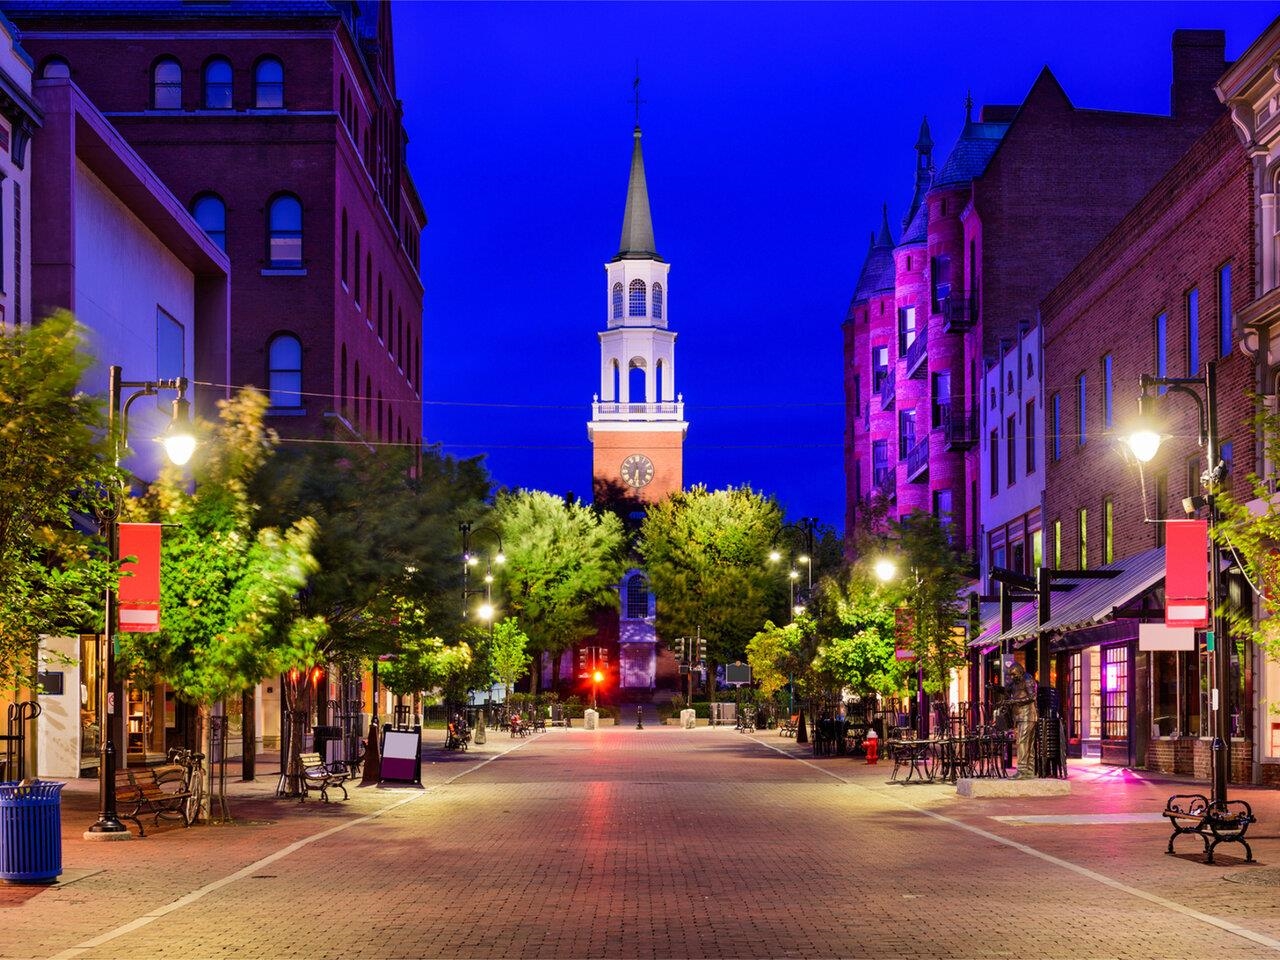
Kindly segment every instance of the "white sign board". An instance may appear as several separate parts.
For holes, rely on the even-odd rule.
[[[1144,623],[1139,625],[1139,651],[1192,651],[1196,649],[1195,629],[1191,627],[1169,627],[1162,623]]]

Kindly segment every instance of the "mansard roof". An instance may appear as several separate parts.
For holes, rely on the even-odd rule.
[[[1011,124],[967,120],[961,135],[933,180],[932,187],[939,187],[966,183],[982,175]]]

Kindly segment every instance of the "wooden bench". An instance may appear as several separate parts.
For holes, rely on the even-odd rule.
[[[153,814],[153,823],[158,826],[162,818],[180,819],[184,827],[189,827],[188,802],[192,796],[185,779],[161,779],[155,768],[142,767],[116,771],[116,791],[117,813],[121,820],[131,820],[139,827],[139,836],[146,836],[139,815],[143,813]]]
[[[334,771],[323,761],[319,753],[301,753],[299,758],[302,775],[303,791],[303,801],[310,789],[318,789],[323,802],[329,802],[327,791],[329,787],[337,787],[342,790],[344,800],[349,798],[344,783],[350,777],[346,771]]]
[[[1172,856],[1176,838],[1183,834],[1196,834],[1203,840],[1206,864],[1213,864],[1214,849],[1220,843],[1239,843],[1244,847],[1246,855],[1245,862],[1253,862],[1252,851],[1245,838],[1249,825],[1256,821],[1250,806],[1246,801],[1229,801],[1223,806],[1214,808],[1205,795],[1171,795],[1162,814],[1168,818],[1173,829],[1166,852]]]
[[[799,721],[799,713],[790,715],[789,719],[779,725],[779,736],[784,736],[793,737],[796,735]]]

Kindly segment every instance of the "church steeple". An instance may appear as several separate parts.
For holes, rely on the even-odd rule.
[[[624,213],[620,246],[617,259],[652,259],[661,260],[656,251],[641,144],[641,129],[637,123],[633,135],[634,141],[626,202]]]

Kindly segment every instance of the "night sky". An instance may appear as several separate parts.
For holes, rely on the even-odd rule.
[[[1019,103],[1046,62],[1077,106],[1167,114],[1174,28],[1225,28],[1228,59],[1240,54],[1280,10],[1268,3],[1017,4],[394,3],[398,93],[404,102],[410,163],[431,222],[423,235],[425,436],[458,457],[484,453],[498,483],[590,497],[591,455],[586,433],[606,318],[605,264],[618,250],[634,122],[632,80],[639,60],[645,157],[657,250],[671,265],[667,317],[677,332],[676,386],[686,399],[685,484],[747,484],[777,497],[791,517],[812,516],[843,527],[841,327],[882,201],[888,201],[896,237],[910,194],[915,142],[922,114],[930,119],[939,167],[962,126],[966,90],[982,103]]]

